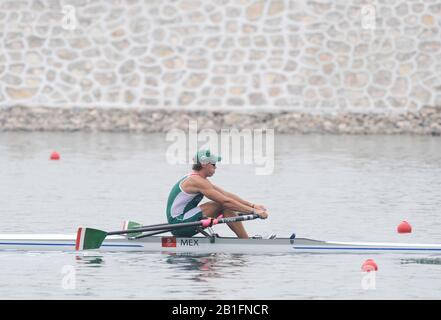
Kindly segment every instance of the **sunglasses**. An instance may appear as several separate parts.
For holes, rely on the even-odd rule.
[[[212,166],[216,168],[216,164],[210,163]]]

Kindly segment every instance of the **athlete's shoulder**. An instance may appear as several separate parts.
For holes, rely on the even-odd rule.
[[[207,181],[209,180],[197,174],[191,174],[188,176],[188,180],[199,181]]]
[[[210,185],[211,185],[211,182],[206,178],[202,177],[198,175],[190,175],[190,177],[186,180],[195,185],[203,186]]]

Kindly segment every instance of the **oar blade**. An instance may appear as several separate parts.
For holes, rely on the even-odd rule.
[[[87,250],[96,249],[100,248],[103,242],[107,235],[107,232],[101,230],[89,228],[79,228],[77,232],[76,246],[75,250]]]
[[[130,230],[142,227],[142,224],[133,221],[125,220],[123,224],[123,229],[121,230]],[[142,232],[138,232],[140,233],[132,233],[131,232],[130,237],[136,237],[142,234]]]

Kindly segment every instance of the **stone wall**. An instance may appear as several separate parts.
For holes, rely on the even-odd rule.
[[[436,0],[182,0],[1,0],[0,5],[0,113],[11,115],[9,108],[15,106],[36,107],[93,108],[98,111],[105,108],[179,110],[281,111],[316,114],[360,112],[370,114],[384,114],[418,112],[425,106],[441,106],[441,3]]]

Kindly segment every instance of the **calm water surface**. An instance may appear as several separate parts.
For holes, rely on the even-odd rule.
[[[190,256],[153,253],[57,253],[1,251],[0,256],[0,298],[6,299],[303,299],[441,299],[441,256],[386,254],[338,254],[238,255],[226,254]],[[266,205],[271,217],[264,221],[253,221],[246,224],[250,234],[267,234],[275,232],[280,236],[289,236],[293,231],[299,236],[324,240],[441,243],[441,139],[437,137],[383,136],[302,136],[280,135],[275,137],[275,169],[273,175],[257,176],[253,165],[219,165],[212,181],[248,200]],[[170,144],[163,135],[75,133],[0,133],[0,233],[73,233],[80,224],[109,230],[120,229],[123,220],[129,219],[149,224],[165,222],[164,210],[169,190],[174,183],[189,170],[187,165],[168,165],[165,154]],[[368,290],[363,285],[367,275],[360,272],[360,265],[368,258],[374,258],[380,268],[375,277],[375,287]],[[411,235],[396,235],[396,225],[406,219],[412,224],[414,231]],[[49,161],[48,156],[54,149],[61,153],[61,161]],[[226,226],[216,226],[218,234],[232,235]]]

